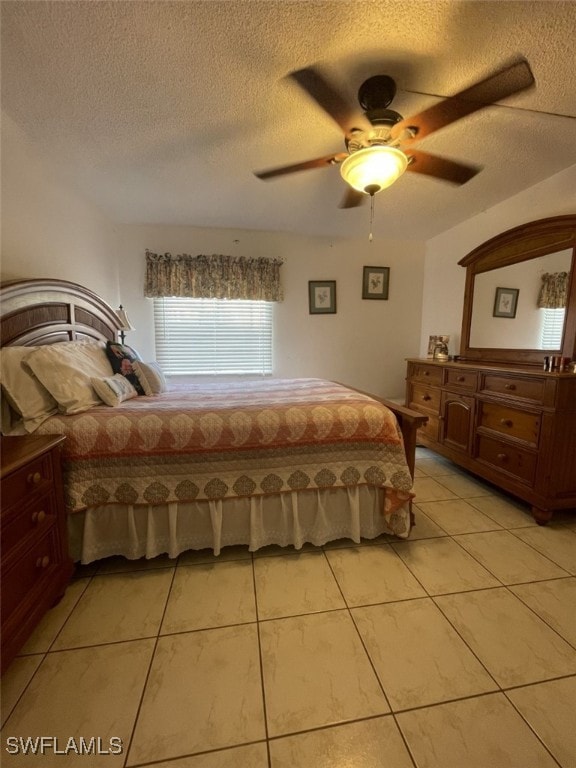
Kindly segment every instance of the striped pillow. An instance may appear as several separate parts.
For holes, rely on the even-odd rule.
[[[99,398],[107,405],[112,407],[116,407],[126,400],[137,397],[138,393],[135,388],[126,377],[120,374],[116,374],[106,378],[92,378],[91,382],[94,389]]]
[[[146,395],[155,395],[166,391],[167,387],[166,379],[157,362],[144,363],[139,361],[133,361],[132,366],[140,384]]]

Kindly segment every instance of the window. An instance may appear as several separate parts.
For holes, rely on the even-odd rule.
[[[157,361],[167,375],[189,374],[272,374],[272,334],[273,302],[264,301],[178,298],[154,298],[154,309],[156,352]]]
[[[560,349],[562,345],[562,337],[564,322],[565,308],[558,308],[550,309],[546,308],[542,310],[544,314],[543,317],[541,343],[541,349],[555,350]]]

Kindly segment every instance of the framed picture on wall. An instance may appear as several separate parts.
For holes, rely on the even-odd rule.
[[[498,287],[496,289],[493,313],[493,317],[515,318],[519,293],[519,289]]]
[[[309,281],[309,314],[325,314],[336,313],[336,281],[332,280],[326,280],[322,281]]]
[[[373,299],[388,300],[389,280],[390,268],[386,267],[378,267],[364,266],[363,271],[362,299]]]

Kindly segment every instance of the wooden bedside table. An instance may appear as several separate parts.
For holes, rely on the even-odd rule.
[[[1,437],[1,502],[0,525],[1,547],[1,672],[3,673],[43,616],[63,595],[73,570],[73,563],[68,553],[61,464],[61,447],[65,438],[61,436],[32,436]]]

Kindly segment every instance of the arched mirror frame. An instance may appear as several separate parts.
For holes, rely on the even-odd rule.
[[[514,365],[542,366],[544,356],[556,354],[572,359],[576,357],[576,214],[538,220],[511,229],[487,241],[473,250],[458,263],[467,269],[463,314],[460,355],[461,360],[468,361]],[[470,339],[475,277],[479,274],[566,249],[572,249],[572,258],[568,291],[568,297],[561,350],[556,350],[470,347]]]

